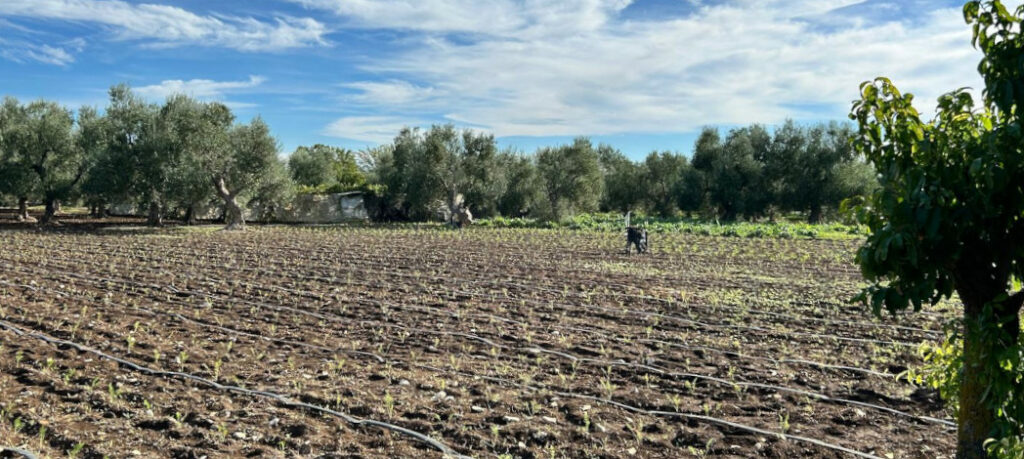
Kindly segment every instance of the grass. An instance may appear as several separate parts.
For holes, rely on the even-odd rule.
[[[723,222],[719,223],[687,217],[650,217],[642,215],[634,215],[631,221],[644,226],[653,233],[683,233],[712,236],[762,238],[845,239],[855,239],[865,236],[867,232],[866,228],[838,223],[811,224],[786,219],[775,222]],[[624,219],[619,213],[599,213],[578,215],[559,222],[542,221],[530,218],[515,218],[497,217],[478,220],[476,224],[483,227],[510,228],[560,228],[584,231],[605,232],[623,231]]]

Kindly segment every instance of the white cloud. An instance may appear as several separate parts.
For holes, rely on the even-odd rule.
[[[418,1],[396,0],[288,0],[310,8],[328,10],[346,18],[348,26],[374,28],[391,28],[446,32],[489,32],[497,30],[509,30],[523,25],[517,13],[508,1],[446,0],[422,0]]]
[[[68,50],[63,47],[34,44],[22,41],[10,41],[0,38],[0,57],[9,60],[20,63],[24,63],[28,61],[34,61],[64,67],[74,62],[75,58]],[[75,42],[67,44],[71,50],[80,51],[84,46],[84,42],[81,44]]]
[[[203,100],[215,100],[223,102],[231,109],[244,109],[256,107],[257,104],[224,100],[227,94],[240,92],[257,87],[264,83],[266,79],[260,76],[250,76],[248,80],[238,81],[217,81],[205,79],[177,80],[165,80],[158,84],[132,88],[137,93],[152,100],[162,101],[171,95],[184,94]]]
[[[391,141],[404,126],[421,126],[427,123],[411,118],[388,116],[349,116],[340,118],[329,124],[322,133],[327,136],[368,142],[383,143]]]
[[[370,104],[397,105],[421,105],[427,102],[434,92],[433,88],[420,87],[406,81],[396,80],[388,81],[368,81],[345,84],[344,86],[361,91],[351,98],[355,101]]]
[[[60,66],[64,66],[74,61],[74,58],[66,51],[64,49],[47,45],[42,45],[37,48],[25,51],[27,56],[40,62],[52,64]]]
[[[523,38],[542,33],[575,33],[581,30],[592,30],[605,24],[609,17],[628,6],[634,0],[493,0],[487,1],[467,0],[287,0],[305,7],[330,11],[346,20],[345,25],[350,27],[402,29],[444,33],[457,32],[490,35],[518,36]]]
[[[97,23],[108,27],[115,32],[117,38],[128,40],[144,40],[154,46],[178,46],[182,45],[219,46],[245,51],[270,51],[325,44],[326,27],[315,19],[280,16],[271,23],[248,17],[202,16],[175,6],[152,4],[133,4],[118,0],[5,0],[0,3],[0,16],[25,17],[43,19]]]
[[[349,82],[348,87],[362,91],[354,100],[363,111],[394,114],[378,120],[394,136],[396,119],[433,117],[481,124],[500,136],[529,135],[597,135],[644,132],[687,132],[708,124],[778,123],[789,117],[800,119],[844,119],[860,83],[880,75],[890,76],[903,90],[915,93],[922,113],[931,113],[939,94],[966,85],[981,86],[975,70],[980,54],[970,46],[970,32],[957,8],[923,12],[915,21],[862,22],[824,27],[807,18],[857,3],[852,0],[741,0],[713,6],[701,6],[689,17],[629,22],[615,17],[626,1],[574,0],[579,18],[554,2],[510,1],[487,3],[491,6],[516,3],[522,11],[508,19],[494,19],[494,31],[458,40],[429,32],[430,38],[401,54],[363,67],[386,78],[382,81]],[[382,19],[357,7],[366,3],[335,0],[297,0],[310,5],[328,6],[373,25],[414,28],[415,24],[395,25],[395,17]],[[366,117],[336,122],[327,132],[373,131],[375,118]],[[454,19],[445,25],[448,31],[465,31],[471,28]],[[384,1],[399,10],[408,2]],[[429,25],[441,20],[441,15],[421,22]],[[416,4],[458,3],[435,0]],[[430,32],[441,25],[419,28]]]

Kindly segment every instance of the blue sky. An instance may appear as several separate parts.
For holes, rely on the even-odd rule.
[[[921,111],[930,112],[938,95],[953,88],[982,85],[974,70],[978,59],[961,16],[959,0],[714,0],[152,0],[145,2],[110,0],[0,0],[0,93],[24,99],[50,98],[70,106],[105,105],[107,88],[123,81],[156,103],[175,91],[228,104],[242,121],[259,114],[269,123],[285,154],[301,144],[324,143],[357,148],[389,141],[401,126],[446,123],[495,133],[501,144],[527,151],[584,136],[613,145],[636,159],[653,150],[690,151],[697,132],[706,124],[727,127],[757,122],[772,126],[791,118],[804,122],[845,118],[860,82],[881,75],[891,76],[902,89],[917,94]]]

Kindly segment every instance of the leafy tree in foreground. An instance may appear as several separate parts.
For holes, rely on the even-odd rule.
[[[942,95],[934,121],[924,123],[912,105],[912,95],[902,93],[884,77],[861,85],[861,99],[854,104],[851,115],[860,125],[854,146],[879,170],[881,186],[858,211],[858,216],[873,232],[856,256],[863,273],[872,284],[860,296],[878,315],[883,307],[894,312],[935,302],[956,292],[963,304],[962,368],[952,379],[958,386],[958,458],[981,458],[990,453],[1018,457],[1024,419],[1024,376],[1019,317],[1024,295],[1018,284],[1024,277],[1024,123],[1024,38],[1021,34],[1023,6],[1012,15],[999,1],[969,2],[964,7],[965,19],[973,28],[975,45],[985,54],[978,68],[985,81],[984,102],[979,108],[965,89]]]

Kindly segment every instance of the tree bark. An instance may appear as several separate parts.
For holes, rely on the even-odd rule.
[[[237,202],[234,196],[228,196],[224,198],[225,204],[225,221],[226,225],[225,230],[244,230],[245,226],[244,218],[241,207]]]
[[[45,212],[38,223],[45,224],[55,223],[55,217],[60,208],[60,203],[58,199],[47,198],[45,202]]]
[[[448,194],[448,201],[449,219],[448,223],[453,227],[458,227],[457,220],[457,214],[459,210],[458,194],[454,188],[450,188]]]
[[[190,205],[186,208],[185,219],[185,225],[190,226],[196,225],[197,221],[195,214],[194,206]]]
[[[217,192],[224,202],[225,206],[225,230],[245,230],[245,225],[244,216],[241,208],[236,199],[236,195],[228,190],[225,182],[222,177],[218,177],[215,183]]]
[[[965,328],[963,342],[963,357],[964,363],[959,398],[957,459],[984,459],[988,457],[983,443],[994,434],[997,414],[987,406],[985,398],[990,382],[988,375],[1001,371],[993,355],[1009,346],[1016,346],[1020,335],[1020,312],[1024,294],[1018,292],[1000,303],[993,303],[996,297],[1006,291],[992,280],[1000,276],[991,276],[989,270],[977,269],[969,273],[959,270],[957,278],[958,286],[957,291],[964,305]],[[1002,323],[1002,333],[991,328],[979,329],[978,323]],[[985,317],[985,306],[993,304],[991,311],[993,317]]]
[[[162,214],[162,210],[160,204],[156,200],[152,200],[149,205],[149,210],[147,220],[147,225],[150,226],[158,227],[163,225]]]
[[[21,222],[32,222],[35,220],[29,215],[27,202],[28,201],[27,197],[22,197],[18,199],[18,211],[17,220]]]
[[[985,459],[984,441],[989,437],[994,427],[995,415],[984,407],[983,397],[987,382],[984,377],[981,366],[985,365],[986,351],[982,337],[975,331],[968,330],[965,334],[963,341],[964,351],[964,366],[959,396],[958,431],[956,459]],[[970,310],[977,308],[965,305],[965,315],[970,314]]]
[[[99,219],[106,216],[106,208],[104,202],[94,202],[90,207],[90,213],[91,217]]]
[[[817,204],[811,206],[810,211],[808,218],[808,223],[815,224],[820,223],[822,216],[822,206]]]

